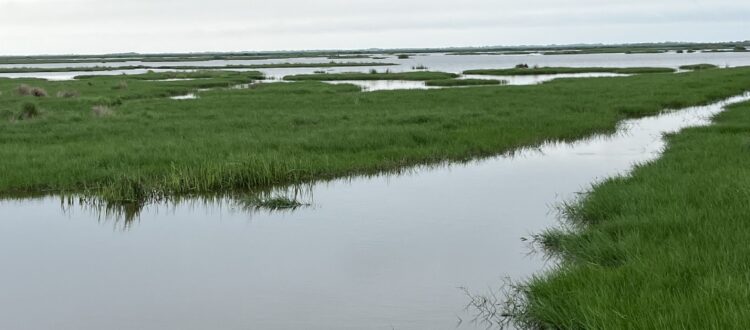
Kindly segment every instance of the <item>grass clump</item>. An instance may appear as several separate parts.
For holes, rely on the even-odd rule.
[[[424,71],[412,72],[379,72],[372,70],[368,73],[341,73],[319,74],[305,74],[285,76],[283,80],[294,81],[303,81],[307,80],[316,81],[333,81],[356,80],[408,80],[412,81],[429,80],[439,80],[457,78],[458,74],[439,72]]]
[[[684,65],[679,67],[679,69],[684,70],[689,70],[694,71],[701,70],[714,69],[718,68],[718,66],[711,64],[695,64],[691,65]]]
[[[482,79],[446,79],[442,80],[430,80],[425,82],[426,86],[447,87],[471,86],[490,85],[496,85],[507,84],[507,81],[502,80]]]
[[[57,95],[58,98],[72,98],[79,97],[80,95],[80,93],[74,90],[65,90],[61,91],[58,91],[56,95]]]
[[[30,94],[35,97],[47,97],[48,95],[47,91],[45,89],[37,87],[32,87],[34,88],[31,88]]]
[[[42,88],[38,87],[33,87],[29,85],[25,84],[20,84],[16,89],[17,94],[21,96],[25,96],[44,97],[48,96],[48,94],[46,90]]]
[[[91,112],[93,116],[98,117],[107,117],[112,115],[113,114],[113,110],[108,106],[104,105],[96,105],[91,108]]]
[[[21,109],[20,112],[17,117],[17,120],[27,120],[35,118],[40,116],[41,112],[36,104],[28,102],[26,102],[21,105]]]
[[[411,56],[407,54],[398,54],[397,57],[399,59],[409,59]]]
[[[27,96],[31,95],[32,87],[26,84],[20,84],[16,89],[17,94],[23,96]]]
[[[113,85],[113,89],[119,90],[123,90],[128,89],[129,86],[127,82],[125,81],[119,81],[114,87]]]
[[[750,167],[750,143],[747,137],[750,130],[750,102],[728,107],[727,111],[717,116],[713,125],[685,130],[668,138],[668,148],[660,160],[638,167],[631,176],[610,179],[598,185],[578,203],[570,207],[575,231],[553,231],[544,235],[563,257],[563,264],[555,271],[534,279],[524,287],[526,323],[535,328],[589,329],[742,329],[750,327],[750,302],[747,298],[750,291],[750,263],[746,261],[750,253],[750,223],[746,220],[750,211]]]
[[[464,72],[464,74],[487,75],[535,75],[558,74],[589,73],[606,73],[629,74],[662,73],[672,73],[677,70],[670,68],[648,67],[615,68],[599,67],[535,67],[531,68],[527,67],[518,67],[510,69],[490,69],[468,70]]]

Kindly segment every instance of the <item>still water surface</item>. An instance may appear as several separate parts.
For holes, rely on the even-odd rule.
[[[130,223],[116,214],[99,213],[95,208],[62,204],[59,197],[0,201],[0,329],[145,329],[456,329],[460,319],[465,320],[459,329],[483,329],[470,323],[464,307],[469,301],[457,287],[467,287],[475,292],[498,287],[505,276],[519,281],[550,266],[541,255],[529,255],[530,249],[521,239],[556,224],[554,206],[604,178],[627,172],[634,164],[655,159],[663,148],[662,134],[690,126],[708,124],[708,117],[720,111],[725,102],[622,123],[614,136],[597,136],[573,143],[553,143],[507,155],[459,164],[414,168],[409,174],[351,178],[313,184],[301,198],[312,206],[287,212],[247,211],[228,199],[148,205]],[[749,94],[728,101],[750,100]]]

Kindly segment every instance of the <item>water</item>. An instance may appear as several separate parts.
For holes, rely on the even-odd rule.
[[[471,319],[463,309],[469,300],[457,287],[478,291],[497,287],[506,276],[519,281],[546,268],[543,256],[529,254],[529,247],[521,239],[556,224],[554,206],[604,178],[627,172],[634,164],[655,159],[664,146],[661,135],[689,126],[703,125],[728,102],[750,100],[750,93],[724,102],[622,123],[614,136],[597,136],[573,143],[552,143],[503,156],[459,164],[414,168],[409,174],[351,178],[313,184],[302,198],[313,206],[286,212],[247,211],[228,199],[149,205],[130,218],[84,206],[67,206],[57,197],[0,201],[0,322],[0,329],[272,329],[455,329],[459,319]],[[466,322],[459,329],[484,329]]]
[[[635,67],[648,66],[677,68],[682,65],[708,63],[723,67],[750,66],[750,53],[677,53],[671,52],[654,54],[591,54],[569,55],[468,55],[420,54],[407,59],[398,59],[394,56],[388,56],[384,59],[361,58],[357,59],[299,58],[262,60],[221,60],[190,62],[149,62],[133,61],[105,63],[83,63],[67,64],[63,63],[41,64],[5,64],[0,67],[33,67],[46,68],[108,66],[130,66],[139,65],[162,66],[215,66],[288,63],[327,63],[332,61],[341,62],[368,62],[397,63],[393,66],[323,68],[326,72],[368,72],[372,69],[383,71],[388,69],[394,72],[411,71],[413,67],[423,65],[434,71],[441,71],[457,73],[472,69],[511,68],[518,64],[523,63],[533,66],[606,67]],[[0,74],[0,77],[54,77],[54,79],[72,79],[77,75],[136,73],[142,73],[147,70],[122,70],[113,72],[32,73]],[[261,71],[270,77],[277,78],[294,74],[310,74],[322,68],[312,68],[233,69],[239,71],[244,70]]]
[[[429,89],[440,88],[438,87],[426,86],[424,81],[391,80],[348,80],[346,81],[326,81],[326,83],[335,84],[352,84],[361,87],[363,92],[368,92],[382,90],[398,90],[421,89]]]
[[[170,99],[175,100],[187,100],[196,99],[200,97],[195,93],[189,93],[187,94],[175,96],[170,97]]]
[[[584,78],[607,77],[622,77],[629,76],[625,74],[607,73],[576,73],[572,74],[555,74],[533,75],[502,76],[484,75],[462,75],[460,79],[483,79],[506,80],[508,85],[532,85],[547,82],[555,79],[568,78]]]
[[[462,75],[457,79],[474,79],[497,80],[506,81],[508,85],[531,85],[538,84],[561,78],[583,78],[606,77],[615,77],[628,76],[623,74],[607,73],[578,73],[574,74],[556,74],[534,75],[504,76],[482,75]],[[363,92],[369,92],[383,90],[399,90],[422,89],[451,88],[468,87],[472,86],[444,87],[429,86],[423,81],[389,80],[349,80],[345,81],[326,81],[326,83],[335,84],[352,84],[361,87]]]

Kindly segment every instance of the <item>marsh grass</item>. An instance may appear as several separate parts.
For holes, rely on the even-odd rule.
[[[91,113],[96,117],[107,117],[111,116],[114,112],[113,111],[109,106],[103,105],[96,105],[91,108]]]
[[[447,87],[472,86],[493,85],[503,85],[509,83],[505,80],[479,79],[444,79],[442,80],[429,80],[424,83],[428,86]]]
[[[683,70],[688,70],[695,71],[699,70],[716,69],[718,68],[718,66],[711,64],[707,64],[703,63],[705,64],[701,64],[685,65],[678,67]]]
[[[128,89],[129,86],[127,82],[123,80],[124,81],[119,81],[114,87],[113,85],[113,89],[120,90]]]
[[[62,91],[58,91],[56,95],[59,98],[73,98],[81,96],[79,95],[81,94],[77,91],[73,90],[60,90]]]
[[[49,96],[46,90],[42,88],[38,87],[33,87],[29,85],[25,84],[20,84],[16,89],[17,94],[23,96],[45,97]]]
[[[31,95],[35,97],[47,97],[48,95],[47,91],[42,88],[37,87],[33,87],[31,90]]]
[[[16,89],[17,94],[22,96],[26,96],[31,95],[32,87],[26,84],[20,84]]]
[[[750,85],[750,68],[733,68],[669,75],[639,75],[630,77],[562,80],[534,86],[512,86],[361,93],[359,87],[307,81],[281,84],[261,84],[255,89],[236,90],[221,88],[201,93],[201,98],[187,102],[174,102],[167,97],[187,93],[199,88],[224,87],[248,81],[249,72],[224,72],[210,79],[153,83],[147,80],[161,75],[94,77],[69,81],[44,81],[28,79],[0,79],[0,90],[11,90],[23,82],[54,90],[78,90],[82,96],[74,99],[46,98],[35,99],[41,109],[55,109],[43,113],[44,120],[30,120],[20,125],[0,121],[0,157],[5,175],[0,176],[0,192],[3,196],[37,191],[86,194],[110,201],[141,202],[179,195],[248,191],[261,187],[310,182],[353,175],[382,173],[416,165],[465,160],[499,154],[525,146],[532,146],[553,140],[571,140],[597,133],[613,131],[620,119],[658,113],[665,108],[675,108],[706,103],[744,92]],[[0,110],[17,112],[25,98],[14,93],[0,95]],[[90,110],[99,104],[118,109],[108,120],[97,120]],[[127,90],[114,90],[110,87],[123,79],[130,85]],[[410,72],[449,79],[445,73]],[[386,74],[390,80],[399,73]],[[359,73],[371,80],[368,73]]]
[[[464,71],[464,74],[489,75],[533,75],[556,74],[587,73],[607,73],[630,74],[663,73],[672,73],[677,70],[670,68],[648,67],[611,68],[605,67],[531,67],[518,67],[511,69],[488,69],[470,70]]]
[[[680,329],[742,329],[750,327],[750,301],[746,298],[750,289],[750,263],[744,261],[750,253],[747,242],[750,238],[750,223],[746,220],[750,210],[750,172],[747,166],[750,161],[750,143],[746,135],[750,130],[750,102],[731,106],[715,118],[712,126],[687,129],[668,136],[668,146],[661,159],[640,166],[629,176],[612,178],[598,184],[580,199],[561,208],[571,227],[560,230],[550,230],[539,236],[545,247],[564,260],[559,269],[536,277],[524,285],[522,321],[529,321],[533,328],[598,329],[639,329],[643,328]]]
[[[20,113],[17,116],[17,120],[27,120],[36,118],[41,115],[41,111],[35,103],[26,102],[21,105]]]

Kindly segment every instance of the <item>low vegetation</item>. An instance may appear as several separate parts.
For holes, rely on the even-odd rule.
[[[424,83],[428,86],[447,87],[469,86],[490,85],[494,85],[507,84],[507,81],[500,80],[484,79],[443,79],[439,80],[429,80]]]
[[[679,67],[679,69],[684,70],[692,70],[690,71],[701,70],[714,69],[718,68],[718,66],[711,64],[696,64],[692,65],[684,65]]]
[[[489,69],[467,70],[463,74],[486,75],[534,75],[557,74],[588,73],[606,73],[629,74],[664,73],[672,73],[677,70],[670,68],[648,67],[615,68],[603,67],[518,67],[510,69]]]
[[[750,145],[747,140],[750,129],[750,103],[732,106],[716,118],[713,126],[689,129],[668,138],[669,146],[661,159],[637,168],[631,176],[612,178],[598,185],[579,202],[566,208],[571,229],[547,232],[543,237],[546,246],[564,259],[560,268],[547,275],[535,278],[522,289],[525,294],[525,306],[517,316],[520,323],[532,328],[591,329],[741,329],[750,327],[750,279],[750,264],[747,260],[750,253],[750,223],[746,220],[750,211],[750,167]]]
[[[17,120],[27,120],[35,118],[39,116],[40,116],[41,112],[38,108],[36,104],[28,102],[26,102],[21,105],[21,109],[17,117]]]
[[[311,81],[258,85],[252,89],[215,88],[246,82],[257,73],[223,71],[207,79],[153,82],[165,73],[155,73],[133,76],[103,76],[67,81],[48,81],[36,79],[0,79],[0,112],[17,111],[29,98],[11,92],[21,84],[37,86],[53,93],[70,89],[80,92],[79,98],[33,98],[44,114],[32,120],[0,121],[0,183],[0,194],[80,193],[113,201],[142,201],[170,196],[250,190],[256,188],[400,169],[405,166],[449,160],[459,161],[502,153],[523,146],[532,146],[551,140],[570,140],[613,130],[622,118],[654,114],[666,109],[701,104],[741,93],[750,87],[750,67],[670,74],[588,79],[567,79],[534,86],[486,86],[424,90],[406,90],[363,93],[354,85],[334,85]],[[102,105],[117,110],[105,120],[91,115],[92,107]],[[189,102],[175,102],[167,97],[184,94],[211,87]],[[453,74],[416,72],[407,74],[434,75],[450,80]],[[126,81],[128,89],[111,89],[120,81]]]
[[[92,107],[92,115],[96,116],[97,117],[106,117],[111,116],[113,112],[111,108],[105,105],[97,105]]]

